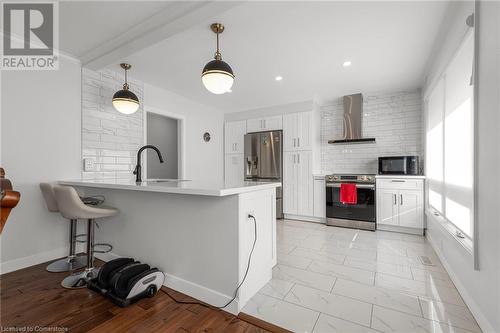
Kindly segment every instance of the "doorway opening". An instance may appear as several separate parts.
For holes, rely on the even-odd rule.
[[[145,140],[146,144],[155,145],[160,151],[164,159],[164,163],[159,162],[157,154],[151,151],[147,151],[146,166],[146,174],[148,179],[181,179],[183,176],[183,159],[182,148],[184,119],[175,115],[160,111],[147,108],[145,114],[144,124],[145,130]]]

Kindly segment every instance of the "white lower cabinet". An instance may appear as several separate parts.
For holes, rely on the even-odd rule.
[[[224,172],[225,176],[225,184],[236,184],[241,183],[244,179],[244,154],[225,154],[225,168]]]
[[[424,227],[424,200],[423,179],[393,178],[395,179],[382,178],[384,179],[377,179],[376,199],[377,213],[377,228],[384,230],[402,231],[422,234]]]
[[[312,151],[301,151],[299,152],[284,152],[283,181],[283,188],[284,214],[304,216],[313,216],[313,189],[312,166]]]
[[[314,202],[313,211],[314,217],[321,218],[326,218],[326,187],[325,180],[324,176],[313,176],[313,188],[314,194],[313,198]]]
[[[377,214],[377,224],[380,225],[384,224],[387,225],[393,225],[397,226],[399,224],[398,217],[398,207],[397,202],[398,190],[392,190],[376,189],[377,196],[376,200]]]

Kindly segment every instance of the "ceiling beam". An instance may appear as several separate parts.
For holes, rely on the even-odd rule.
[[[224,12],[244,2],[214,1],[183,1],[181,2],[173,2],[164,9],[116,37],[85,53],[81,58],[82,65],[87,68],[98,70],[114,63],[119,63],[127,57],[136,52],[159,42],[188,29],[193,26],[212,17],[219,15]]]

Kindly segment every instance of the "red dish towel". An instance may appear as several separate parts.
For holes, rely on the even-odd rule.
[[[356,184],[350,183],[341,183],[340,188],[340,200],[342,204],[357,204],[357,189]]]

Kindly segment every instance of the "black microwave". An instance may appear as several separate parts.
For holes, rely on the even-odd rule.
[[[383,175],[419,175],[419,156],[391,156],[389,157],[378,157],[378,174]]]

